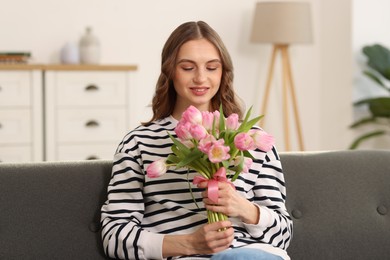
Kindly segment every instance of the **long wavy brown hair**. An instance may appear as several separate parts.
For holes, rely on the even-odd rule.
[[[220,86],[218,91],[211,101],[210,111],[219,110],[220,104],[223,104],[223,110],[225,117],[236,112],[241,119],[243,114],[242,102],[235,93],[233,87],[233,66],[231,58],[223,42],[217,32],[206,23],[201,20],[196,22],[187,22],[182,24],[173,31],[167,40],[163,48],[161,58],[161,72],[157,82],[154,96],[152,102],[152,107],[153,115],[150,121],[142,124],[147,124],[158,119],[162,119],[171,115],[175,106],[177,95],[173,83],[173,78],[175,70],[177,56],[181,46],[188,41],[200,39],[206,39],[216,47],[220,55],[223,71]]]

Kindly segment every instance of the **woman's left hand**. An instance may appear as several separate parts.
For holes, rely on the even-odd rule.
[[[225,182],[218,182],[218,202],[216,203],[212,201],[208,198],[207,187],[207,182],[203,182],[198,184],[198,188],[206,188],[206,190],[202,192],[203,200],[205,206],[207,210],[209,210],[222,213],[230,217],[238,217],[244,222],[248,224],[257,224],[259,220],[260,216],[260,211],[258,207],[248,200],[240,195],[229,183]]]

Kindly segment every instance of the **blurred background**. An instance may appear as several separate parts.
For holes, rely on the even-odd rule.
[[[129,129],[150,118],[151,112],[148,106],[153,94],[160,67],[160,56],[162,47],[170,33],[182,22],[202,20],[207,22],[219,33],[230,52],[235,66],[235,87],[238,94],[245,102],[247,107],[253,106],[254,114],[259,114],[271,56],[272,44],[260,44],[251,42],[250,37],[256,2],[262,1],[248,0],[243,1],[231,0],[200,0],[194,1],[172,0],[110,0],[70,0],[66,1],[50,0],[23,1],[19,0],[0,0],[2,11],[0,18],[0,51],[29,51],[32,55],[31,63],[48,64],[60,63],[60,50],[68,43],[77,43],[85,32],[86,27],[91,27],[100,42],[100,64],[129,64],[138,66],[132,73],[130,120]],[[372,83],[362,76],[362,67],[366,62],[361,50],[363,46],[376,43],[390,46],[390,36],[388,32],[390,0],[308,0],[311,9],[313,41],[309,44],[297,44],[290,47],[291,66],[294,80],[305,146],[305,150],[324,150],[347,149],[353,139],[361,133],[362,129],[350,129],[349,125],[365,111],[353,109],[353,101],[377,94],[375,89],[365,86]],[[265,130],[275,135],[277,147],[280,151],[284,151],[281,103],[281,81],[280,72],[276,70],[273,82],[273,86],[268,103],[269,108],[266,117]],[[360,147],[371,149],[388,149],[390,145],[389,138],[385,136],[365,143]],[[294,128],[292,128],[293,150],[297,150]]]

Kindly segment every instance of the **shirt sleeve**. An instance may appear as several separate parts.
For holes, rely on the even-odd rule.
[[[143,186],[144,180],[144,174],[141,167],[140,156],[135,152],[128,151],[124,152],[119,152],[115,154],[113,162],[112,174],[107,191],[107,200],[102,207],[101,212],[102,237],[104,250],[107,256],[118,259],[162,259],[162,243],[164,235],[150,232],[142,228],[141,224],[144,214]]]
[[[261,158],[254,161],[255,165],[253,169],[258,170],[258,176],[253,190],[255,195],[254,200],[255,205],[259,207],[260,213],[259,223],[255,224],[244,224],[245,228],[252,237],[263,243],[266,243],[282,249],[287,249],[291,239],[293,224],[285,205],[286,190],[283,171],[279,156],[275,148],[274,148],[262,156],[257,152],[256,158]]]

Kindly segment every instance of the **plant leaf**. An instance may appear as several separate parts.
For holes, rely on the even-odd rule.
[[[180,162],[180,158],[172,154],[170,154],[167,158],[167,163],[172,163],[176,164]]]
[[[179,158],[183,158],[190,152],[188,151],[184,151],[184,152],[178,149],[176,146],[172,145],[171,149],[174,154]]]
[[[250,158],[253,160],[255,160],[255,159],[251,153],[249,152],[251,151],[243,151],[243,156]]]
[[[260,119],[264,116],[259,116],[257,117],[253,119],[252,119],[244,124],[241,124],[238,130],[240,132],[248,132]]]
[[[196,149],[194,149],[181,161],[177,164],[177,167],[180,168],[188,165],[195,160],[197,160],[202,157],[203,153],[200,151]]]
[[[363,71],[364,76],[365,75],[378,84],[379,84],[379,86],[388,91],[390,91],[390,88],[386,87],[386,86],[381,80],[381,79],[372,72],[370,71]]]
[[[179,150],[185,152],[183,153],[187,153],[191,150],[190,149],[174,137],[169,133],[168,134],[169,136],[172,140],[176,146]]]
[[[368,139],[379,136],[383,135],[387,132],[383,130],[377,130],[379,131],[375,131],[364,134],[359,137],[353,141],[354,142],[350,145],[349,149],[356,149],[362,142],[367,140]]]
[[[243,121],[241,124],[241,125],[246,124],[246,123],[249,119],[252,109],[252,105],[247,112]]]
[[[219,131],[221,132],[225,130],[225,126],[226,122],[225,123],[225,118],[222,105],[221,103],[219,111],[220,112],[219,125]]]
[[[362,119],[361,119],[353,123],[350,127],[351,128],[356,128],[362,125],[364,125],[370,123],[374,123],[376,122],[376,118],[374,117],[367,117]]]
[[[371,113],[373,117],[383,117],[387,118],[390,117],[390,97],[378,97],[376,98],[372,98],[361,100],[357,102],[354,103],[355,106],[359,106],[365,104],[367,104]]]
[[[380,73],[382,76],[389,80],[390,80],[390,50],[383,46],[379,44],[373,44],[375,45],[367,46],[363,47],[363,53],[367,56],[368,60],[367,64],[373,69]]]

